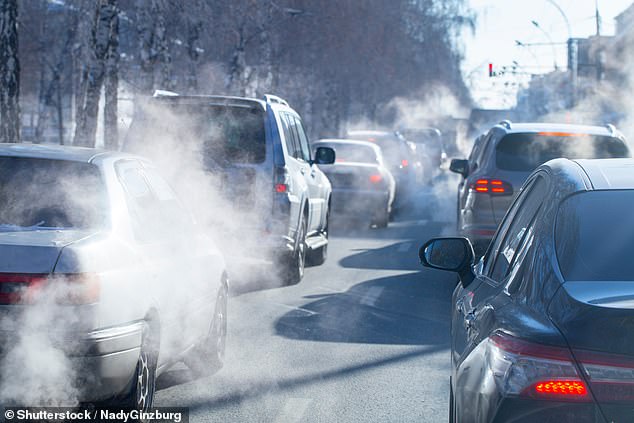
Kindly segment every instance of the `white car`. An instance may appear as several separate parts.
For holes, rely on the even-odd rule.
[[[149,161],[132,155],[81,148],[3,143],[0,147],[0,277],[0,328],[4,385],[2,394],[4,400],[32,405],[67,401],[106,403],[146,410],[152,405],[156,377],[176,361],[184,361],[196,372],[210,372],[221,367],[225,347],[227,287],[224,260],[212,240],[205,236]],[[47,358],[45,367],[34,365],[38,354]],[[58,394],[65,387],[64,398],[47,398]]]

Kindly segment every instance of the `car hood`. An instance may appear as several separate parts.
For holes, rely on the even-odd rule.
[[[65,246],[91,235],[95,231],[65,229],[61,230],[29,230],[15,230],[0,232],[0,273],[49,273],[53,271],[60,253]]]

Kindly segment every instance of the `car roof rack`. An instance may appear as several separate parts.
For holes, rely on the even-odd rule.
[[[611,135],[615,135],[617,131],[615,126],[613,124],[607,123],[609,124],[605,124],[605,127],[610,131]]]
[[[277,96],[269,94],[264,94],[264,98],[267,103],[275,103],[283,105],[289,107],[289,105],[287,101]]]
[[[510,130],[512,122],[509,120],[503,120],[498,124]]]
[[[158,90],[158,89],[154,91],[153,96],[154,97],[168,96],[172,97],[175,96],[179,96],[179,94],[175,92],[166,90]]]

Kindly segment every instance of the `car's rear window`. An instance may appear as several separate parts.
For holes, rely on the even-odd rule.
[[[592,191],[574,195],[565,200],[560,206],[557,218],[555,236],[557,256],[563,276],[567,281],[634,281],[634,261],[632,257],[634,246],[634,190],[610,190],[608,191]]]
[[[248,107],[206,105],[202,104],[163,104],[146,107],[142,115],[136,117],[126,138],[126,150],[152,156],[152,148],[169,148],[173,146],[198,151],[203,154],[206,162],[222,166],[229,164],[254,164],[263,162],[266,158],[265,129],[265,118],[263,109]]]
[[[377,164],[378,159],[374,149],[368,146],[347,144],[341,143],[337,143],[328,145],[335,150],[336,156],[336,162],[342,163],[346,162],[365,163]]]
[[[496,146],[496,167],[503,170],[518,171],[531,171],[540,165],[552,159],[563,157],[571,159],[614,158],[630,157],[630,152],[622,140],[613,137],[579,134],[560,136],[562,135],[530,133],[517,133],[504,136]]]
[[[99,168],[89,163],[60,160],[12,157],[0,157],[0,231],[22,230],[26,228],[34,229],[53,228],[76,228],[80,229],[101,228],[105,225],[107,214],[107,199],[105,186]]]

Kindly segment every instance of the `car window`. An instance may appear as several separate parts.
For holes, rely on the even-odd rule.
[[[280,118],[285,138],[285,142],[287,149],[288,153],[291,157],[298,158],[300,149],[298,137],[293,127],[295,125],[291,125],[291,118],[288,113],[281,113]]]
[[[301,152],[301,156],[306,162],[310,162],[311,158],[309,142],[300,119],[293,116],[289,116],[294,120],[295,124],[295,129],[297,132],[299,140],[299,144]]]
[[[573,134],[544,132],[542,133],[523,133],[509,134],[503,137],[497,145],[495,149],[496,156],[495,160],[497,168],[511,171],[531,171],[547,161],[561,157],[573,159],[608,158],[621,158],[631,156],[628,149],[621,139],[608,136],[599,136],[584,134]]]
[[[160,175],[156,169],[145,166],[143,172],[149,185],[157,199],[157,207],[159,207],[165,222],[169,222],[169,224],[165,229],[171,232],[177,233],[186,226],[193,223],[191,216],[188,210],[184,208],[181,202],[174,191],[166,180]]]
[[[106,187],[98,167],[88,163],[63,160],[43,159],[23,157],[0,157],[0,231],[24,228],[77,228],[82,229],[105,227],[109,209]]]
[[[161,238],[165,224],[162,220],[159,208],[160,202],[151,189],[144,176],[140,164],[132,160],[127,160],[116,165],[116,171],[120,182],[124,190],[132,227],[135,238],[142,243],[152,242]]]
[[[634,239],[632,235],[634,228],[634,190],[610,190],[608,191],[591,191],[573,195],[562,202],[558,211],[555,230],[555,241],[557,257],[562,274],[567,281],[634,281],[634,260],[632,260],[632,252],[634,248]]]
[[[492,252],[495,258],[488,276],[495,281],[501,281],[506,275],[518,251],[520,245],[527,234],[529,227],[544,201],[547,185],[546,179],[540,176],[536,178],[528,190],[522,194],[515,206],[516,211],[509,226],[505,233],[498,233],[505,238]]]

